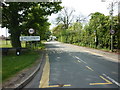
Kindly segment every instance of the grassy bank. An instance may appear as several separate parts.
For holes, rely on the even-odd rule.
[[[19,56],[14,55],[12,54],[5,56],[3,56],[2,61],[2,80],[3,82],[7,80],[9,78],[13,76],[20,71],[26,68],[28,68],[32,66],[35,62],[41,55],[41,53],[37,53],[39,52],[34,50],[30,50],[25,52]]]
[[[2,75],[2,81],[0,79],[0,83],[2,82],[6,82],[5,81],[19,72],[24,69],[27,68],[31,67],[35,62],[41,55],[41,53],[39,53],[39,50],[41,50],[45,48],[45,45],[42,43],[37,43],[37,46],[35,47],[31,47],[33,46],[28,47],[28,51],[26,51],[22,52],[20,56],[16,56],[15,52],[9,51],[8,55],[6,56],[2,56],[2,71],[0,71],[0,72]],[[9,41],[7,41],[7,44],[5,40],[0,40],[0,47],[4,47],[11,48],[12,46],[11,47],[11,42]],[[22,47],[25,47],[25,42],[22,42]]]

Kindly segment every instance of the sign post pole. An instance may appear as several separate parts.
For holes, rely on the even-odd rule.
[[[33,36],[29,35],[31,36],[20,36],[19,40],[20,38],[20,41],[27,41],[25,42],[29,41],[31,46],[29,47],[32,47],[32,41],[36,42],[39,41],[40,41],[40,36]],[[29,28],[30,31],[29,30],[30,34],[34,34],[30,32],[33,31],[31,32],[33,32],[35,31],[31,29],[31,31]]]
[[[29,32],[30,36],[34,33],[34,29],[32,28],[30,28],[28,32]],[[32,49],[32,41],[30,41],[30,46]]]
[[[114,30],[110,30],[111,38],[111,51],[113,51],[113,34],[116,32]]]
[[[111,4],[111,9],[109,13],[110,13],[111,23],[111,31],[110,29],[111,37],[111,52],[113,52],[113,36],[114,32],[113,27],[113,1]]]
[[[113,51],[113,35],[111,35],[111,51]]]

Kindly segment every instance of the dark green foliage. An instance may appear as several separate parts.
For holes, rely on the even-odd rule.
[[[62,27],[62,25],[58,25],[55,29],[54,27],[53,33],[54,32],[53,34],[57,36],[59,41],[61,41],[67,43],[75,44],[77,45],[90,47],[94,48],[105,49],[109,49],[110,51],[111,41],[111,36],[110,31],[111,23],[110,16],[105,16],[105,15],[98,12],[94,13],[91,14],[91,18],[88,23],[89,24],[87,24],[83,27],[82,28],[82,24],[77,22],[72,25],[67,29],[64,30]],[[118,49],[118,46],[119,34],[120,36],[119,31],[118,18],[117,16],[113,16],[113,29],[115,30],[115,34],[113,36],[113,46],[114,50]],[[96,36],[96,41],[95,39]]]
[[[2,17],[3,15],[2,20],[3,18],[2,23],[2,27],[7,27],[9,30],[9,32],[11,35],[12,46],[15,47],[21,47],[21,44],[19,39],[20,35],[29,35],[28,33],[28,29],[31,28],[35,29],[35,35],[37,35],[41,36],[41,40],[42,39],[46,38],[46,33],[49,29],[49,25],[50,25],[47,21],[47,16],[53,14],[51,13],[56,13],[63,8],[60,6],[60,2],[50,2],[46,3],[41,2],[37,3],[29,2],[5,2],[7,3],[2,3]]]

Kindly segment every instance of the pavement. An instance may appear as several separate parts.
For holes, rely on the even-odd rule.
[[[119,55],[115,53],[106,52],[101,50],[99,50],[83,47],[78,46],[69,44],[61,43],[56,41],[53,41],[49,42],[45,42],[47,51],[43,60],[41,64],[41,62],[37,64],[38,66],[32,70],[28,70],[30,71],[35,73],[35,74],[31,74],[31,78],[32,76],[33,75],[35,76],[31,79],[28,79],[28,81],[25,81],[25,77],[24,80],[26,83],[25,82],[24,88],[114,88],[114,89],[119,87],[120,85],[118,76],[118,70],[120,70],[118,66],[119,62],[118,57]],[[19,86],[23,84],[18,84],[17,87],[21,87]]]

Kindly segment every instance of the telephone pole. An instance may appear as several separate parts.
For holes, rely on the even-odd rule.
[[[110,34],[111,32],[111,50],[113,53],[113,34],[115,33],[112,33],[113,27],[113,1],[111,4],[110,16],[111,22]],[[114,32],[114,31],[113,30],[113,32]]]
[[[113,29],[113,10],[114,12],[113,8],[116,3],[119,3],[119,0],[113,1],[115,0],[111,1],[109,2],[111,2],[110,7],[110,13],[109,11],[111,23],[110,25],[110,29],[111,39],[111,43],[110,48],[112,52],[113,50],[113,36],[115,32]],[[108,0],[101,0],[102,2],[106,2]]]

